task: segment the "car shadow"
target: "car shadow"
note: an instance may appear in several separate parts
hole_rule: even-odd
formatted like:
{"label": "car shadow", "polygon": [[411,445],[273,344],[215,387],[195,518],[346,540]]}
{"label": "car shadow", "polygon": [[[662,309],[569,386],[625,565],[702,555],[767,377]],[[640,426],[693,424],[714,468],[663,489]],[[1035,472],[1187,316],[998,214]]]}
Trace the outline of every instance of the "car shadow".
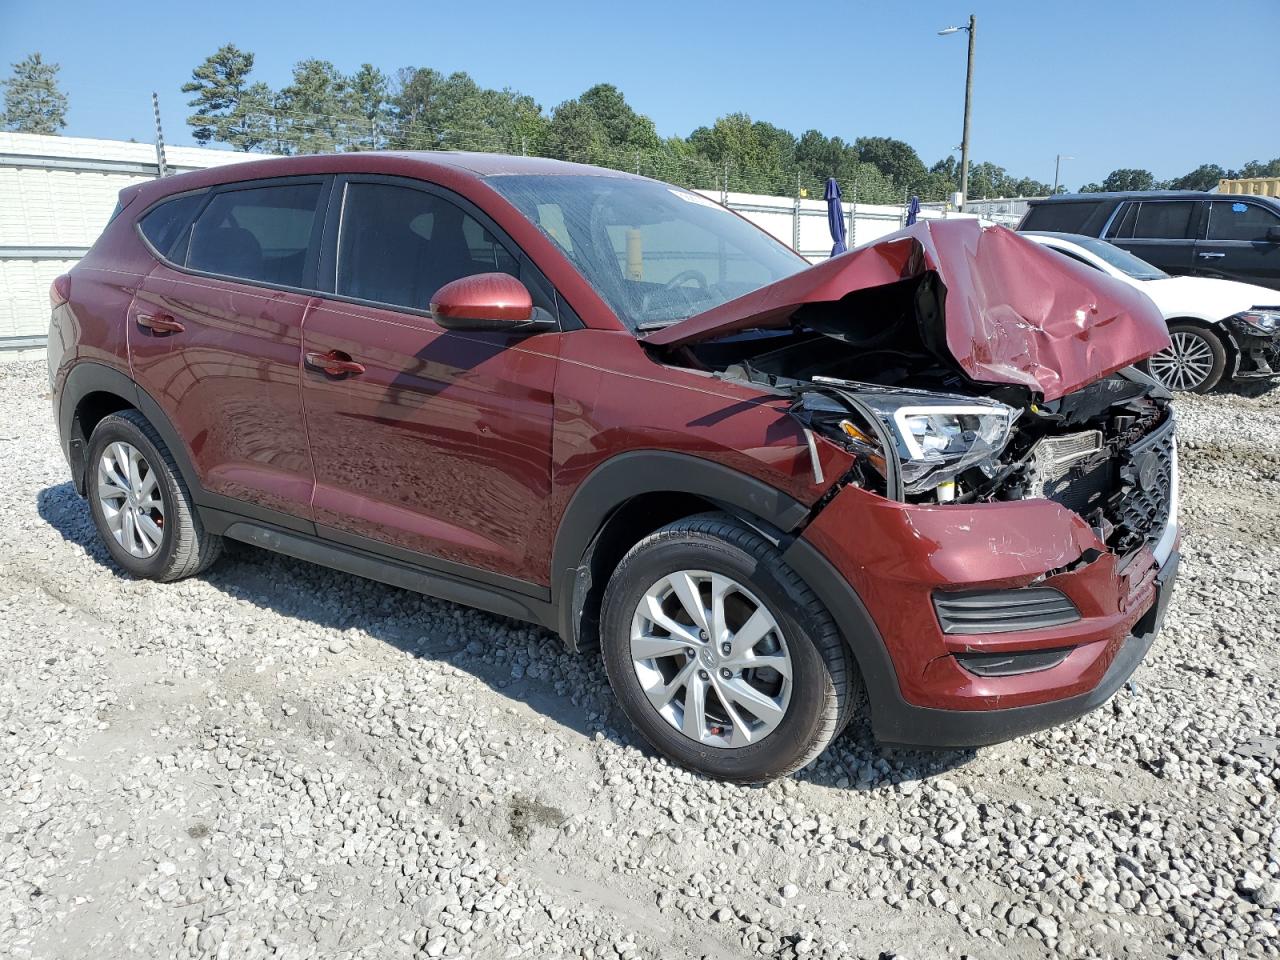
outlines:
{"label": "car shadow", "polygon": [[[254,606],[335,631],[359,629],[379,641],[424,660],[434,660],[471,674],[501,695],[523,704],[587,739],[600,732],[618,744],[633,747],[652,757],[653,751],[633,730],[614,700],[598,656],[588,653],[577,659],[552,632],[539,627],[418,594],[228,540],[229,554],[199,579],[231,597]],[[937,775],[970,761],[975,751],[911,751],[882,747],[871,740],[863,710],[816,761],[795,775],[797,780],[843,791],[880,789]],[[69,482],[42,489],[37,496],[38,515],[65,540],[82,548],[93,561],[124,579],[129,576],[115,563],[97,533],[86,502]],[[429,621],[444,620],[454,628],[438,636],[404,624],[423,607]],[[317,592],[331,598],[339,594],[343,603],[316,604]],[[459,636],[457,624],[465,624],[466,636]]]}

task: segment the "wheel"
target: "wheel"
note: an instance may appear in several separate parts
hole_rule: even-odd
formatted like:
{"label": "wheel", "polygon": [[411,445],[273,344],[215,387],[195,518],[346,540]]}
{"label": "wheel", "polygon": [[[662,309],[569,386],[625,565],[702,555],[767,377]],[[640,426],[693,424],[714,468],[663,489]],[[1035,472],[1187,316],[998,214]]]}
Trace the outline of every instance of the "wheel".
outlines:
{"label": "wheel", "polygon": [[92,518],[113,559],[132,576],[167,582],[194,575],[208,568],[220,556],[223,538],[206,532],[195,510],[191,495],[167,447],[150,423],[136,410],[126,410],[105,417],[95,428],[89,441],[87,490]]}
{"label": "wheel", "polygon": [[1171,346],[1149,358],[1146,363],[1149,374],[1171,390],[1205,393],[1213,389],[1222,378],[1227,362],[1226,350],[1221,340],[1212,333],[1194,324],[1174,323],[1169,326]]}
{"label": "wheel", "polygon": [[713,777],[743,783],[760,782],[789,774],[811,762],[842,729],[855,702],[856,682],[851,657],[830,617],[808,586],[783,563],[780,551],[754,531],[724,514],[705,514],[671,523],[637,543],[623,558],[609,582],[603,599],[601,642],[606,673],[624,712],[643,736],[667,759]]}

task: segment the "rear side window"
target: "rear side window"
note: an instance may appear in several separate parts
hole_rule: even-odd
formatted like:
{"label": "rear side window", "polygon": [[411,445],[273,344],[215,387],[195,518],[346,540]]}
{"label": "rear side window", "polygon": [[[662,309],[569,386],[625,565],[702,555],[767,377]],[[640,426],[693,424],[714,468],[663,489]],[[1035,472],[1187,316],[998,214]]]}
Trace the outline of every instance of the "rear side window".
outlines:
{"label": "rear side window", "polygon": [[139,223],[140,231],[158,254],[171,260],[176,242],[183,234],[195,213],[205,198],[205,193],[181,195],[156,206],[143,216]]}
{"label": "rear side window", "polygon": [[1256,204],[1239,201],[1215,201],[1210,204],[1210,214],[1207,237],[1211,240],[1227,240],[1254,241],[1265,240],[1269,228],[1280,226],[1280,216]]}
{"label": "rear side window", "polygon": [[1082,233],[1087,232],[1084,228],[1091,215],[1101,206],[1101,202],[1052,202],[1033,205],[1018,229],[1053,232],[1074,233]]}
{"label": "rear side window", "polygon": [[304,183],[231,190],[215,195],[201,213],[192,228],[186,262],[188,268],[220,275],[290,287],[303,287],[312,261],[318,222],[317,207],[322,187],[321,183]]}
{"label": "rear side window", "polygon": [[1109,238],[1132,238],[1137,213],[1140,203],[1130,202],[1123,205],[1114,218],[1112,224],[1105,235]]}
{"label": "rear side window", "polygon": [[1139,206],[1132,234],[1134,239],[1192,239],[1191,224],[1196,205],[1195,201],[1174,201],[1148,202],[1144,201]]}
{"label": "rear side window", "polygon": [[388,184],[352,183],[347,186],[341,222],[336,279],[336,293],[343,296],[425,311],[437,289],[454,280],[477,273],[500,272],[520,276],[520,262],[479,222],[450,201],[425,191]]}

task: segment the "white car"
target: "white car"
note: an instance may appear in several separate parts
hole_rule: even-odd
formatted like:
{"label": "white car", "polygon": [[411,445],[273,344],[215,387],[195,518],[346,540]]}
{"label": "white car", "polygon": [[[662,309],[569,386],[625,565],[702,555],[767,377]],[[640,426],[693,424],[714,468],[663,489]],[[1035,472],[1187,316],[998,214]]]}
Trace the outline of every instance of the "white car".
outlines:
{"label": "white car", "polygon": [[1146,364],[1148,372],[1171,390],[1208,392],[1223,379],[1256,379],[1280,376],[1280,292],[1261,286],[1208,277],[1171,276],[1128,252],[1101,239],[1076,234],[1028,231],[1019,234],[1140,289],[1154,301],[1168,323],[1172,347],[1151,357]]}

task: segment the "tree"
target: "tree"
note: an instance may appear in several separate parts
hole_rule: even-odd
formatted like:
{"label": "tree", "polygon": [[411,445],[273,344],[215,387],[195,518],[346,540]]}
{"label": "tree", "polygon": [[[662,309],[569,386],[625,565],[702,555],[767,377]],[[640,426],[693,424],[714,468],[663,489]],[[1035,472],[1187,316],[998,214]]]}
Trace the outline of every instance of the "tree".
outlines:
{"label": "tree", "polygon": [[914,149],[903,141],[886,137],[861,137],[854,141],[861,161],[876,166],[900,191],[919,193],[927,178],[928,172]]}
{"label": "tree", "polygon": [[1170,181],[1166,184],[1167,188],[1178,190],[1209,190],[1218,186],[1219,179],[1227,176],[1226,171],[1220,166],[1216,164],[1202,164],[1194,170],[1180,177]]}
{"label": "tree", "polygon": [[1146,170],[1131,168],[1123,168],[1112,171],[1104,180],[1102,184],[1102,192],[1131,191],[1146,191],[1156,189],[1156,184],[1153,174]]}
{"label": "tree", "polygon": [[268,118],[259,115],[264,108],[264,94],[270,94],[265,85],[254,85],[252,96],[246,97],[250,90],[248,79],[254,63],[254,55],[228,43],[220,48],[192,71],[192,79],[182,86],[182,92],[196,94],[187,104],[196,110],[187,120],[196,141],[205,145],[212,141],[229,143],[236,149],[247,151],[255,149],[263,142],[262,132]]}
{"label": "tree", "polygon": [[289,133],[291,153],[320,153],[331,152],[354,137],[363,137],[364,129],[347,131],[352,124],[343,114],[348,102],[348,81],[329,60],[303,59],[294,65],[291,83],[280,92],[278,111]]}
{"label": "tree", "polygon": [[1226,176],[1232,179],[1260,177],[1271,177],[1280,176],[1280,156],[1266,163],[1251,161],[1238,170],[1229,171]]}
{"label": "tree", "polygon": [[384,141],[390,121],[389,85],[385,74],[371,64],[365,62],[357,72],[347,79],[344,112],[360,120],[367,131],[367,140],[362,131],[351,138],[351,144],[354,149],[378,149]]}
{"label": "tree", "polygon": [[67,96],[58,88],[57,79],[59,65],[45,62],[37,51],[13,65],[12,76],[2,84],[5,88],[3,122],[5,129],[18,132],[50,135],[56,134],[66,126],[65,117],[68,105]]}
{"label": "tree", "polygon": [[718,118],[711,127],[702,127],[693,131],[688,139],[693,148],[717,165],[730,164],[732,182],[743,192],[793,194],[796,188],[797,165],[796,160],[797,140],[792,134],[764,121],[753,121],[746,113],[735,113]]}

